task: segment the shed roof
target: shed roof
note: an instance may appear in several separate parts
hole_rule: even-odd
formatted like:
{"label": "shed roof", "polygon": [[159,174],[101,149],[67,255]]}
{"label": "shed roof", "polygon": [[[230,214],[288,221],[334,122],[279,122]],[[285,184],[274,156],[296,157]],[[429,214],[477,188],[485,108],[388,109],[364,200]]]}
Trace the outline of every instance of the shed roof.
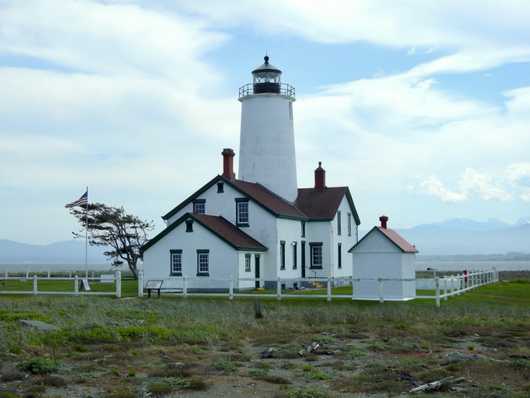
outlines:
{"label": "shed roof", "polygon": [[374,226],[371,230],[362,237],[348,252],[352,252],[363,240],[376,231],[380,233],[385,237],[399,249],[404,253],[417,253],[418,251],[415,246],[409,243],[409,242],[393,229],[378,227],[380,226]]}

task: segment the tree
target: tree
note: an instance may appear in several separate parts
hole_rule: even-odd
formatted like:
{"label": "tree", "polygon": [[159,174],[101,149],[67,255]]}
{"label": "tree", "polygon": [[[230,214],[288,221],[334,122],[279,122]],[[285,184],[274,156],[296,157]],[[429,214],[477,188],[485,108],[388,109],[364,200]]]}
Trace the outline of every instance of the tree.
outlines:
{"label": "tree", "polygon": [[[134,215],[126,213],[123,207],[118,208],[106,205],[102,203],[90,203],[85,207],[74,207],[70,209],[70,212],[84,228],[88,224],[88,239],[90,246],[103,246],[110,249],[104,252],[104,255],[110,258],[113,262],[113,266],[119,266],[125,261],[135,278],[137,278],[137,265],[138,261],[141,257],[141,248],[148,240],[148,232],[153,230],[154,226],[152,222],[145,221]],[[84,238],[85,234],[84,230],[77,232],[73,232],[74,238]]]}

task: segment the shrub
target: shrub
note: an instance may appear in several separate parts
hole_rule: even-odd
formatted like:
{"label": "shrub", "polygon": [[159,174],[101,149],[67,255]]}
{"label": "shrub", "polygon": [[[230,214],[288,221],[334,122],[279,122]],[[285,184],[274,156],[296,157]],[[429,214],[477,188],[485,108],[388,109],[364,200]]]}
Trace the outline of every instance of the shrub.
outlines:
{"label": "shrub", "polygon": [[19,369],[29,372],[33,374],[48,374],[57,371],[58,367],[58,363],[55,361],[48,358],[42,357],[36,357],[36,358],[23,362],[18,365]]}
{"label": "shrub", "polygon": [[148,390],[149,392],[155,396],[168,394],[172,392],[174,388],[171,384],[164,382],[154,382],[149,385]]}

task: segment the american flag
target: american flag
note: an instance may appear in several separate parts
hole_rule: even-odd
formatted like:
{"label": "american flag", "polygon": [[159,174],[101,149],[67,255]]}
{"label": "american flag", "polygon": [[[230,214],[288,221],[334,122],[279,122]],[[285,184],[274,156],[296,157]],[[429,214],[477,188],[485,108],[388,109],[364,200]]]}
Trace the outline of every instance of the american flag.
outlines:
{"label": "american flag", "polygon": [[66,208],[70,208],[78,206],[86,206],[88,203],[88,189],[80,198],[72,202],[65,205]]}

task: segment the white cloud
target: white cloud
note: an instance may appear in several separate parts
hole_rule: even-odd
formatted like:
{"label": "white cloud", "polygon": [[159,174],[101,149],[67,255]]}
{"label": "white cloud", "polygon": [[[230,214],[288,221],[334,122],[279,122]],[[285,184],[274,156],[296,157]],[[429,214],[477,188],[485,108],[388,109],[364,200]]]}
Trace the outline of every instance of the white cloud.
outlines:
{"label": "white cloud", "polygon": [[457,192],[448,190],[440,180],[435,176],[431,176],[421,183],[421,187],[428,193],[438,198],[444,202],[459,202],[464,201],[468,199],[467,192]]}

